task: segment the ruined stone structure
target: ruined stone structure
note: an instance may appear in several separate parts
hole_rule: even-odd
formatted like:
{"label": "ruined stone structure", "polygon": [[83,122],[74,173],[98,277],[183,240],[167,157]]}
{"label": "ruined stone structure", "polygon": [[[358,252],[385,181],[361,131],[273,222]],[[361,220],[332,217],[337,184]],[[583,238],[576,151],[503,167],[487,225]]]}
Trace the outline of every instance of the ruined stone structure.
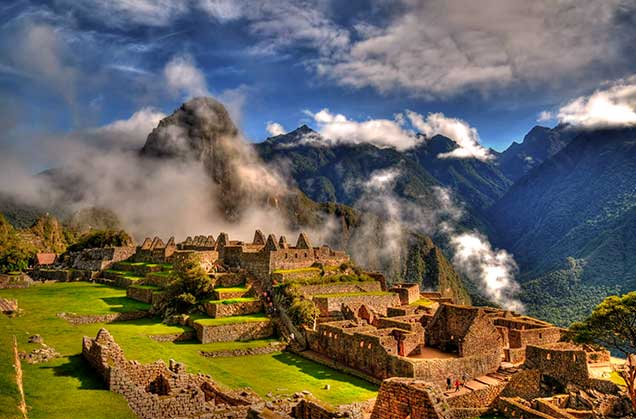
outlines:
{"label": "ruined stone structure", "polygon": [[134,247],[112,247],[108,248],[103,248],[85,249],[81,251],[69,253],[66,257],[68,265],[73,269],[89,271],[101,271],[110,268],[114,263],[125,260],[131,257],[136,251]]}
{"label": "ruined stone structure", "polygon": [[217,418],[245,418],[250,405],[256,404],[261,400],[258,396],[247,391],[235,392],[222,389],[207,376],[186,373],[184,365],[173,361],[167,366],[162,360],[149,364],[142,364],[126,359],[122,350],[106,329],[101,329],[94,340],[85,336],[82,346],[82,355],[103,378],[111,391],[123,395],[134,412],[142,419],[155,419],[179,417],[212,419]]}
{"label": "ruined stone structure", "polygon": [[262,231],[256,230],[252,243],[230,240],[228,233],[220,233],[216,240],[211,236],[202,236],[188,237],[183,243],[175,244],[174,238],[170,238],[166,244],[158,237],[145,239],[141,246],[137,247],[136,252],[133,259],[137,262],[164,263],[171,263],[179,258],[192,254],[196,254],[202,259],[202,263],[207,272],[213,272],[216,264],[222,264],[231,268],[242,268],[261,280],[268,280],[273,271],[307,268],[317,263],[332,266],[338,266],[349,261],[349,257],[345,252],[332,250],[328,246],[312,247],[306,233],[300,233],[296,246],[290,246],[283,235],[278,241],[272,233],[266,239]]}

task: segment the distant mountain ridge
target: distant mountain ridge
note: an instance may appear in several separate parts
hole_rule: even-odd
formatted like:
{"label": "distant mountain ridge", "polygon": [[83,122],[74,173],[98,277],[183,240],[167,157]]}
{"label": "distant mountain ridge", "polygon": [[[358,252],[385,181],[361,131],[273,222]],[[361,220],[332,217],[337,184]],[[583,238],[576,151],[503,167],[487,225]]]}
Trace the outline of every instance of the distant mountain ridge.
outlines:
{"label": "distant mountain ridge", "polygon": [[570,141],[576,136],[578,131],[570,126],[560,125],[554,128],[549,128],[542,126],[534,126],[525,136],[521,143],[514,142],[503,152],[497,154],[497,163],[500,169],[507,178],[514,182],[518,180],[533,169],[539,166],[545,161],[551,158],[569,144]]}
{"label": "distant mountain ridge", "polygon": [[[518,180],[488,214],[496,231],[497,244],[513,252],[521,269],[526,301],[535,312],[563,324],[567,321],[583,315],[610,292],[636,290],[636,128],[581,130],[562,150]],[[559,318],[561,311],[569,313],[568,318]],[[571,302],[563,309],[563,301],[567,298]]]}

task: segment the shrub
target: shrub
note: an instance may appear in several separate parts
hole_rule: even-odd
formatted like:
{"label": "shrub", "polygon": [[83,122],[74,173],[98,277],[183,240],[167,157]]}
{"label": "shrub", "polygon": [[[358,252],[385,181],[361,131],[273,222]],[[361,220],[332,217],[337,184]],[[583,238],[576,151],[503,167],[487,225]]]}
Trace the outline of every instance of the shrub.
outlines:
{"label": "shrub", "polygon": [[318,314],[318,310],[312,301],[304,299],[296,299],[292,304],[288,312],[289,316],[293,323],[297,326],[308,326],[312,327],[315,320]]}

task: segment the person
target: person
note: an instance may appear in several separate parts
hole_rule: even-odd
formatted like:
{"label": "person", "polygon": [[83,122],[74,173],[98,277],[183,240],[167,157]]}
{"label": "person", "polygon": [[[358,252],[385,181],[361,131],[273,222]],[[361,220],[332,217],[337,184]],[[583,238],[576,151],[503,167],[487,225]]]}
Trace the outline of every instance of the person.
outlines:
{"label": "person", "polygon": [[451,376],[448,376],[446,380],[447,386],[447,390],[451,390],[451,382],[452,384]]}
{"label": "person", "polygon": [[468,377],[466,373],[464,372],[462,375],[462,379],[463,385],[464,387],[467,381],[468,381]]}
{"label": "person", "polygon": [[461,383],[458,377],[455,382],[455,392],[458,392],[459,391],[461,386]]}

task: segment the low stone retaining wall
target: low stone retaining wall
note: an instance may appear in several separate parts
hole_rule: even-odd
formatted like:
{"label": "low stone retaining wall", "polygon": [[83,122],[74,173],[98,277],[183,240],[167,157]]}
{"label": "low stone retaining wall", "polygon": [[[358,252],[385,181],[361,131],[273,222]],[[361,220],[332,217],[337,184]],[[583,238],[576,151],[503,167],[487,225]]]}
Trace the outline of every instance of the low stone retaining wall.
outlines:
{"label": "low stone retaining wall", "polygon": [[237,341],[243,341],[267,338],[273,335],[273,323],[268,319],[263,321],[223,325],[202,325],[194,321],[193,326],[196,332],[197,338],[201,343]]}
{"label": "low stone retaining wall", "polygon": [[228,304],[220,303],[206,303],[204,305],[206,312],[210,317],[217,318],[251,314],[257,313],[262,311],[262,302],[259,300],[252,301],[240,302]]}
{"label": "low stone retaining wall", "polygon": [[298,282],[307,281],[311,281],[320,278],[321,272],[320,268],[310,269],[305,269],[291,270],[279,272],[275,272],[271,274],[272,281],[280,283],[300,281]]}
{"label": "low stone retaining wall", "polygon": [[324,284],[308,285],[301,285],[298,290],[305,296],[309,296],[323,294],[350,293],[359,292],[382,292],[381,283],[377,281],[356,281],[352,282],[337,282]]}
{"label": "low stone retaining wall", "polygon": [[16,275],[12,275],[0,274],[0,289],[11,288],[26,288],[32,285],[33,281],[28,275],[24,274]]}
{"label": "low stone retaining wall", "polygon": [[70,282],[68,281],[88,281],[97,277],[99,273],[98,271],[71,269],[34,269],[31,275],[34,280],[43,281]]}
{"label": "low stone retaining wall", "polygon": [[136,275],[140,276],[144,276],[149,273],[154,272],[160,272],[163,268],[159,265],[152,266],[144,265],[137,265],[132,263],[124,262],[117,262],[113,264],[111,269],[132,272]]}
{"label": "low stone retaining wall", "polygon": [[195,331],[183,331],[185,332],[171,334],[149,335],[150,338],[158,342],[175,342],[192,340],[196,338],[196,334]]}
{"label": "low stone retaining wall", "polygon": [[125,321],[136,320],[142,318],[148,317],[149,313],[146,311],[130,311],[132,312],[118,313],[113,313],[98,315],[80,315],[72,313],[60,313],[56,316],[65,320],[74,325],[78,325],[98,323],[108,323]]}
{"label": "low stone retaining wall", "polygon": [[134,285],[130,285],[126,290],[126,297],[131,298],[134,300],[140,301],[144,303],[152,304],[153,296],[159,289],[153,288],[144,288],[142,284],[142,286]]}
{"label": "low stone retaining wall", "polygon": [[216,273],[212,278],[215,287],[237,287],[242,286],[244,281],[244,277],[238,273],[232,272],[227,273]]}
{"label": "low stone retaining wall", "polygon": [[545,413],[543,413],[532,408],[526,404],[527,402],[518,397],[510,398],[501,397],[499,401],[498,406],[498,410],[506,417],[517,417],[529,419],[554,419],[554,417]]}
{"label": "low stone retaining wall", "polygon": [[160,288],[165,288],[176,278],[171,275],[165,275],[161,273],[155,273],[150,273],[145,276],[144,282],[149,285],[154,285]]}
{"label": "low stone retaining wall", "polygon": [[397,294],[384,294],[382,295],[354,295],[340,296],[336,295],[332,296],[319,296],[313,298],[312,300],[320,312],[321,317],[330,315],[330,312],[340,311],[343,303],[350,306],[361,305],[365,305],[384,315],[387,313],[387,306],[400,306],[400,300]]}
{"label": "low stone retaining wall", "polygon": [[268,354],[276,352],[280,352],[284,350],[287,344],[280,342],[275,342],[266,346],[250,348],[229,350],[209,351],[200,351],[199,354],[205,357],[211,358],[222,357],[233,357],[255,355],[259,355]]}
{"label": "low stone retaining wall", "polygon": [[337,408],[329,407],[325,406],[317,400],[307,399],[302,399],[292,410],[292,416],[296,419],[329,419],[338,418],[361,419],[365,418],[363,404],[344,405]]}
{"label": "low stone retaining wall", "polygon": [[252,296],[252,288],[246,288],[241,290],[233,291],[224,291],[222,287],[214,290],[213,294],[215,300],[219,300],[239,298],[248,297]]}

